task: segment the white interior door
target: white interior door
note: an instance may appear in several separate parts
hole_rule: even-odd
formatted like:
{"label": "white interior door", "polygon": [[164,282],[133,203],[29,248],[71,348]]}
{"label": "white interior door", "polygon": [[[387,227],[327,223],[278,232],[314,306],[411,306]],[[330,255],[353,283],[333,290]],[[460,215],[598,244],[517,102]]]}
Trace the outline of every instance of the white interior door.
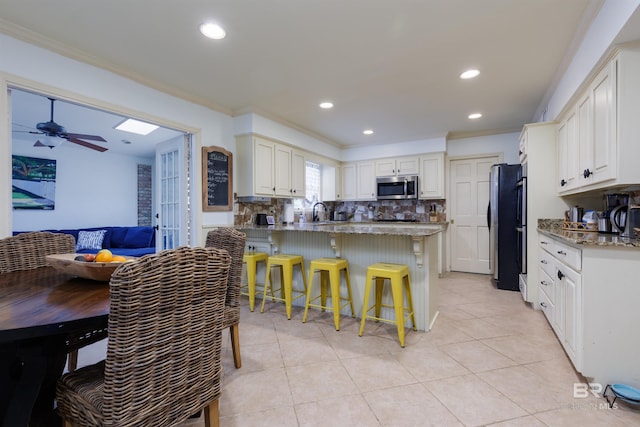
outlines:
{"label": "white interior door", "polygon": [[156,198],[156,251],[171,249],[188,243],[189,216],[188,211],[188,186],[189,160],[186,153],[190,153],[191,135],[186,135],[158,144],[156,148],[156,179],[155,190]]}
{"label": "white interior door", "polygon": [[451,270],[464,272],[490,274],[489,253],[489,235],[487,221],[487,213],[489,198],[489,182],[490,166],[500,161],[498,156],[450,160],[450,196],[448,200],[448,207],[450,223],[449,227],[451,247]]}

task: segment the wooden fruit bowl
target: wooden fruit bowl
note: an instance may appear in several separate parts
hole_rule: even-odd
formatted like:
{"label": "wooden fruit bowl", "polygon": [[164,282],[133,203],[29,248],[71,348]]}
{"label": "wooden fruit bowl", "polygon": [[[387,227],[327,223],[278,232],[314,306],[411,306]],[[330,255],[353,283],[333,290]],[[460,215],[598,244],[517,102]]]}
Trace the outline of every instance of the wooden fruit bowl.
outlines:
{"label": "wooden fruit bowl", "polygon": [[[74,260],[75,257],[83,254],[68,253],[70,254],[61,254],[47,255],[46,259],[49,265],[58,270],[71,275],[98,281],[109,281],[113,272],[123,263],[119,262],[92,262],[78,261]],[[133,257],[125,257],[128,259],[136,259]]]}

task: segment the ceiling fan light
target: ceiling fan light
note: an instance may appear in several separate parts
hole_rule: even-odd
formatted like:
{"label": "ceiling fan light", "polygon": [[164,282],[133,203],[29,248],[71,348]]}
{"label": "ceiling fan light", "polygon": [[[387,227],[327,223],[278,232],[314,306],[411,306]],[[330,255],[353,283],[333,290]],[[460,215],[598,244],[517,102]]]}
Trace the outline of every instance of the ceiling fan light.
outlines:
{"label": "ceiling fan light", "polygon": [[41,143],[46,146],[50,148],[54,148],[60,146],[64,140],[60,138],[55,136],[43,135]]}

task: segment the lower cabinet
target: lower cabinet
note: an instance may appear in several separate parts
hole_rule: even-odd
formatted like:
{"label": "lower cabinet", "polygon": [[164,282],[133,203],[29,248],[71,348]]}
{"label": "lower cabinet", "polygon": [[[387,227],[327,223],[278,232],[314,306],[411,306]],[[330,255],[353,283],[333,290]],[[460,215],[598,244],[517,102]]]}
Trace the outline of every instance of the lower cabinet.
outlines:
{"label": "lower cabinet", "polygon": [[640,323],[638,269],[640,262],[640,248],[632,245],[622,245],[613,237],[604,237],[604,243],[571,245],[566,240],[539,233],[538,237],[540,261],[538,268],[539,305],[576,370],[590,381],[604,385],[619,382],[640,386],[640,351],[637,328]]}
{"label": "lower cabinet", "polygon": [[582,335],[582,308],[581,301],[582,277],[579,269],[581,265],[581,251],[557,241],[541,235],[539,240],[540,244],[539,289],[540,307],[545,315],[576,369],[581,371],[582,351],[581,343]]}

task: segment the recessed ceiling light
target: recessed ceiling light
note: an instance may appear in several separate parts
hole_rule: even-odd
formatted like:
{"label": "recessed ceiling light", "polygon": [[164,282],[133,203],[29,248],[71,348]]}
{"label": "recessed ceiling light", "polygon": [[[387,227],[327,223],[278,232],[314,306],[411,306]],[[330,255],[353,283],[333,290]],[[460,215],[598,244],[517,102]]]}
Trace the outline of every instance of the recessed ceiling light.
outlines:
{"label": "recessed ceiling light", "polygon": [[462,79],[470,79],[476,77],[480,74],[479,70],[475,69],[470,69],[460,74],[459,78],[460,77]]}
{"label": "recessed ceiling light", "polygon": [[480,113],[473,113],[468,116],[469,119],[478,119],[482,117],[482,114]]}
{"label": "recessed ceiling light", "polygon": [[367,135],[370,135],[374,133],[374,131],[370,129],[366,129],[368,130],[364,130],[363,133],[363,134]]}
{"label": "recessed ceiling light", "polygon": [[211,23],[205,23],[200,26],[200,30],[203,35],[211,39],[223,39],[226,35],[225,30],[217,24]]}
{"label": "recessed ceiling light", "polygon": [[333,108],[334,104],[331,102],[330,102],[326,101],[328,102],[323,102],[319,104],[319,107],[323,109],[328,109]]}
{"label": "recessed ceiling light", "polygon": [[132,119],[127,119],[121,123],[114,128],[116,129],[141,135],[147,135],[157,129],[159,126],[144,122]]}

